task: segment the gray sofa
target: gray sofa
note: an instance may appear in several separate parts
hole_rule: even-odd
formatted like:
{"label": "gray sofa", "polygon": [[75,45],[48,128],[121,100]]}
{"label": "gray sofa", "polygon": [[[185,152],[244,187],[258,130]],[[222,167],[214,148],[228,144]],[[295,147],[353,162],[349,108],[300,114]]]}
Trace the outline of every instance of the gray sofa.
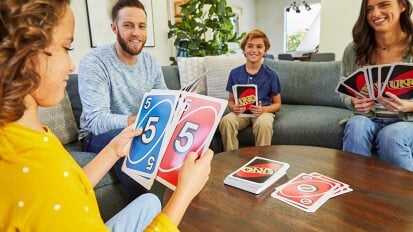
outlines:
{"label": "gray sofa", "polygon": [[[340,61],[326,62],[301,62],[281,61],[265,59],[265,64],[276,70],[279,76],[282,87],[282,109],[276,114],[276,118],[274,124],[274,133],[271,144],[305,145],[341,149],[342,145],[343,127],[338,124],[342,119],[351,116],[351,111],[346,108],[335,91],[336,86],[340,77]],[[252,132],[251,128],[248,128],[239,134],[240,144],[247,146],[253,145]]]}
{"label": "gray sofa", "polygon": [[[350,111],[343,105],[334,90],[339,79],[340,67],[340,62],[297,62],[269,60],[265,59],[265,63],[276,70],[279,75],[282,88],[282,110],[276,114],[272,144],[288,144],[317,146],[340,149],[342,145],[342,133],[343,129],[339,124],[340,120],[351,115]],[[127,196],[112,170],[95,188],[97,198],[102,216],[106,220],[112,216],[127,204]],[[72,73],[67,88],[73,113],[78,126],[81,112],[81,104],[78,92],[77,75]],[[64,145],[82,167],[96,154],[82,152],[78,140]],[[178,66],[163,66],[162,70],[169,89],[180,89]],[[253,137],[251,128],[247,128],[239,133],[240,146],[253,146]],[[217,153],[222,151],[221,137],[217,131],[210,147]],[[161,197],[165,188],[155,181],[154,187],[150,190]]]}
{"label": "gray sofa", "polygon": [[[351,111],[346,108],[335,91],[336,86],[340,77],[340,61],[326,62],[300,62],[282,61],[270,59],[265,59],[264,63],[276,70],[279,76],[282,87],[282,110],[276,114],[276,118],[274,124],[274,134],[272,138],[272,144],[297,145],[305,145],[341,149],[342,145],[343,128],[338,124],[342,119],[351,116]],[[177,66],[163,67],[164,75],[168,85],[174,84],[172,89],[179,89],[179,73]],[[238,136],[240,143],[240,147],[250,146],[254,146],[254,138],[252,132],[252,128],[248,127],[240,132]],[[219,133],[217,132],[210,147],[217,153],[222,151],[222,146]]]}

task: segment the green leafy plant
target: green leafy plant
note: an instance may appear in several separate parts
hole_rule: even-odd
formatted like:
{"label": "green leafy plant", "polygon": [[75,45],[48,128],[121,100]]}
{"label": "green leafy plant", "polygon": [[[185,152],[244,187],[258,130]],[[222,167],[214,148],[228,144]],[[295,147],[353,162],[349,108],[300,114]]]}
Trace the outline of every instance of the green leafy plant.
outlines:
{"label": "green leafy plant", "polygon": [[291,52],[296,50],[299,45],[306,34],[308,32],[304,31],[299,31],[287,35],[287,52]]}
{"label": "green leafy plant", "polygon": [[[239,42],[240,40],[245,34],[238,36],[234,30],[231,18],[235,15],[232,11],[231,7],[227,6],[226,0],[192,0],[185,4],[181,5],[181,14],[176,17],[177,21],[174,25],[168,20],[169,33],[168,31],[168,38],[174,38],[174,44],[178,51],[182,52],[188,57],[216,55],[225,54],[229,52],[227,42]],[[171,56],[171,61],[175,62],[175,58]]]}

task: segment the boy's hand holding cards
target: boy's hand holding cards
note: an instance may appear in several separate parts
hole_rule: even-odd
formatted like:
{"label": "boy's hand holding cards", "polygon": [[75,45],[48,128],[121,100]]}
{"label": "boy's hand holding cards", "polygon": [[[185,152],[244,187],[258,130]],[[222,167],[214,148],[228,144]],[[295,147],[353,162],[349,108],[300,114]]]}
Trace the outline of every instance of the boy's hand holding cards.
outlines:
{"label": "boy's hand holding cards", "polygon": [[135,137],[132,142],[129,155],[125,159],[122,170],[147,189],[151,188],[155,178],[174,191],[177,183],[179,169],[182,165],[188,153],[193,151],[201,155],[207,150],[220,120],[227,105],[227,101],[198,94],[172,90],[153,90],[145,94],[135,124],[135,129],[140,128],[144,129],[141,136]]}
{"label": "boy's hand holding cards", "polygon": [[370,99],[374,100],[378,97],[388,92],[392,93],[401,99],[405,99],[409,100],[413,98],[413,64],[405,63],[397,63],[393,64],[366,66],[359,69],[347,77],[342,78],[339,82],[336,88],[336,92],[354,97],[370,98]]}
{"label": "boy's hand holding cards", "polygon": [[243,106],[245,107],[245,112],[239,115],[241,117],[254,117],[254,116],[250,110],[250,107],[253,105],[258,106],[258,96],[257,85],[253,84],[236,84],[238,85],[233,85],[232,88],[236,105]]}

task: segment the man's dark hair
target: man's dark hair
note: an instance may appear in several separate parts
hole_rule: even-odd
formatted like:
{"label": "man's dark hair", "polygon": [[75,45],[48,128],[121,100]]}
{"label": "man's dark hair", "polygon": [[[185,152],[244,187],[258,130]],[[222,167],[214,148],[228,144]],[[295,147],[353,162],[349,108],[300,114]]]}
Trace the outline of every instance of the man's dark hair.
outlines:
{"label": "man's dark hair", "polygon": [[147,15],[144,5],[138,0],[119,0],[113,7],[111,17],[112,15],[112,20],[114,23],[116,19],[120,10],[125,7],[136,7],[142,9],[145,13],[145,15]]}

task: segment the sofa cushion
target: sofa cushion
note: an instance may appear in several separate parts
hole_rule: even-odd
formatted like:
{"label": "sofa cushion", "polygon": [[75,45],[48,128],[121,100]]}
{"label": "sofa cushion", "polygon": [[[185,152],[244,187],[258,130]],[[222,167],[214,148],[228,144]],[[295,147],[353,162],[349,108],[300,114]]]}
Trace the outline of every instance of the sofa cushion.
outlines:
{"label": "sofa cushion", "polygon": [[73,112],[76,122],[78,128],[80,128],[80,117],[82,112],[82,108],[81,101],[78,89],[78,78],[77,74],[69,74],[69,79],[68,84],[66,90],[69,96]]}
{"label": "sofa cushion", "polygon": [[[205,57],[178,57],[177,61],[179,70],[180,82],[180,84],[182,87],[187,85],[188,84],[193,80],[201,75],[205,72]],[[198,87],[195,90],[195,92],[201,94],[205,95],[207,94],[206,85],[206,78],[202,78],[200,82]]]}
{"label": "sofa cushion", "polygon": [[[339,121],[346,117],[348,117],[352,114],[351,110],[333,107],[306,105],[293,105],[283,104],[281,111],[276,114],[274,125],[274,134],[272,138],[272,144],[275,145],[279,144],[290,145],[303,145],[325,147],[329,148],[342,149],[342,144],[343,128],[340,126]],[[240,132],[238,136],[240,143],[244,146],[254,146],[254,139],[252,133],[251,127],[247,127],[246,129]]]}
{"label": "sofa cushion", "polygon": [[335,91],[338,82],[340,77],[340,61],[326,62],[312,62],[284,61],[265,59],[264,63],[275,70],[279,77],[282,88],[282,104],[318,105],[323,106],[331,106],[343,108],[346,108]]}
{"label": "sofa cushion", "polygon": [[207,95],[210,96],[227,100],[228,98],[228,94],[226,90],[226,86],[228,81],[229,75],[231,70],[245,63],[245,58],[238,56],[234,57],[222,56],[218,56],[214,57],[205,57],[205,69],[209,70],[206,77]]}
{"label": "sofa cushion", "polygon": [[[96,153],[87,152],[75,151],[71,150],[70,153],[71,155],[79,165],[79,166],[83,167],[91,161],[96,155]],[[111,170],[108,174],[103,177],[95,187],[96,188],[98,188],[107,185],[111,185],[111,184],[119,182],[117,178],[116,179],[116,174]]]}
{"label": "sofa cushion", "polygon": [[64,144],[69,143],[74,141],[78,139],[78,130],[75,119],[73,113],[69,97],[66,91],[65,92],[64,98],[58,105],[51,107],[39,107],[39,114],[40,122],[45,125],[49,127],[52,132],[56,135],[63,145]]}

